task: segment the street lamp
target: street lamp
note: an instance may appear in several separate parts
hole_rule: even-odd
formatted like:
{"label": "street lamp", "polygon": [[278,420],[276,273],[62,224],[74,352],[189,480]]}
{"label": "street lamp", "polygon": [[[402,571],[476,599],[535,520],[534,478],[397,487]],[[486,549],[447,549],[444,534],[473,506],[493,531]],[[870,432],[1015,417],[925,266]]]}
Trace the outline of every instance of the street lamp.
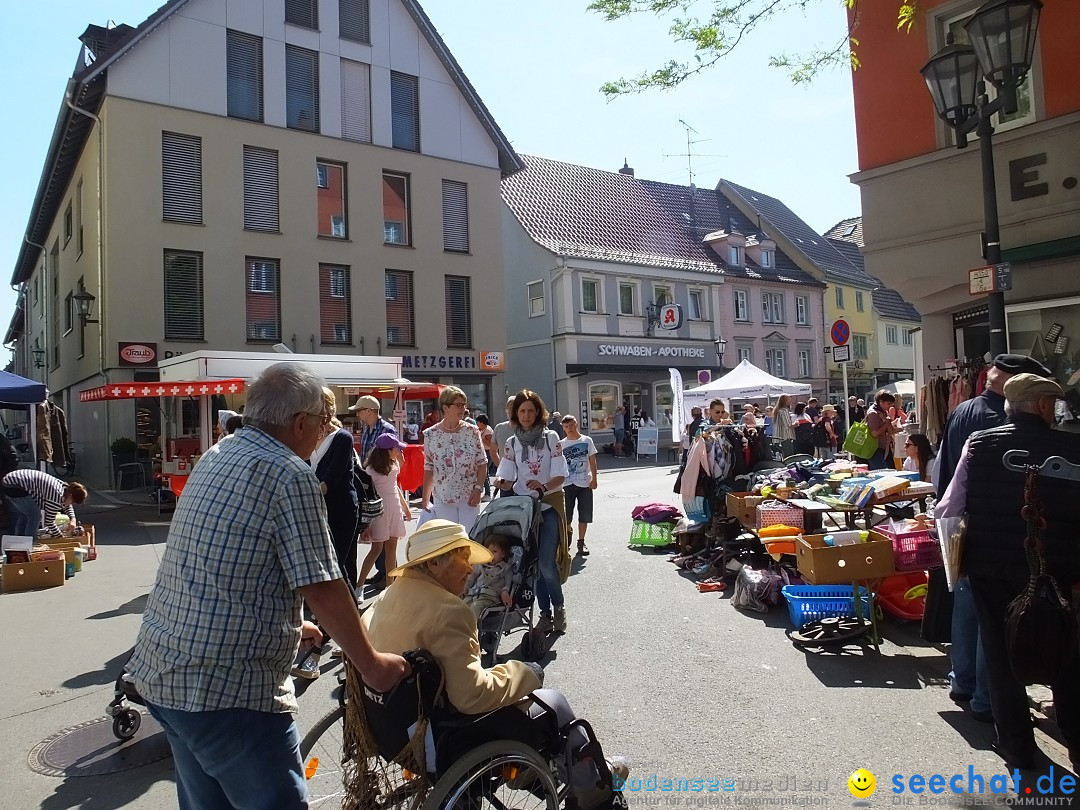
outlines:
{"label": "street lamp", "polygon": [[723,358],[725,351],[727,341],[720,336],[718,336],[713,341],[718,360],[718,364],[720,372],[723,373]]}
{"label": "street lamp", "polygon": [[35,347],[32,351],[34,358],[34,368],[43,368],[45,365],[44,358],[46,351],[43,349]]}
{"label": "street lamp", "polygon": [[91,323],[99,323],[99,320],[91,320],[93,307],[96,297],[84,289],[73,295],[76,306],[76,310],[79,317],[84,325]]}
{"label": "street lamp", "polygon": [[[991,137],[994,132],[990,119],[996,112],[1013,113],[1017,110],[1017,90],[1026,78],[1031,66],[1042,3],[1038,0],[990,0],[980,7],[964,25],[972,45],[955,45],[951,41],[921,69],[939,117],[957,133],[957,148],[966,148],[968,134],[974,131],[979,136],[984,208],[984,258],[989,265],[1001,263],[1000,235]],[[990,319],[990,355],[995,356],[1006,352],[1004,292],[989,292],[988,308]],[[986,93],[986,80],[996,88],[997,96],[992,102]]]}

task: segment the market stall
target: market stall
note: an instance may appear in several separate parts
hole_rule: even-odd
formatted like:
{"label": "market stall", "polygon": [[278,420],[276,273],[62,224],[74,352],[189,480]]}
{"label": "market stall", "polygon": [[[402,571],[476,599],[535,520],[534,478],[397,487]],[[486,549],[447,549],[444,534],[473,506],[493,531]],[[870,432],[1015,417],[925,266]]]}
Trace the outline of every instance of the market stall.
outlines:
{"label": "market stall", "polygon": [[767,399],[785,394],[794,395],[811,395],[812,387],[808,384],[785,380],[774,376],[755,366],[744,358],[732,371],[709,383],[683,392],[683,424],[690,422],[690,408],[695,407],[706,408],[711,400],[718,398],[726,400],[744,400]]}

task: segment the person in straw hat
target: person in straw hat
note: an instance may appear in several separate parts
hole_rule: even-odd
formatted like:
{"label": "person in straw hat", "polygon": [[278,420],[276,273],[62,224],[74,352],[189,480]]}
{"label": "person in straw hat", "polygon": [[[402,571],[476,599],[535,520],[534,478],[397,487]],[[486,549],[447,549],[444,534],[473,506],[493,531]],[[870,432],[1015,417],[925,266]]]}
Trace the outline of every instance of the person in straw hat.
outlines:
{"label": "person in straw hat", "polygon": [[555,690],[541,689],[543,670],[536,664],[512,660],[487,668],[482,665],[476,617],[462,599],[473,565],[490,562],[492,555],[485,547],[471,540],[462,525],[441,519],[431,519],[410,536],[406,550],[406,561],[388,574],[394,580],[363,615],[365,629],[374,647],[385,652],[402,652],[414,649],[428,650],[443,670],[447,700],[458,713],[484,716],[468,726],[468,734],[455,734],[453,751],[437,749],[437,769],[440,773],[468,748],[496,739],[519,739],[537,748],[549,732],[528,714],[530,692],[554,711],[562,728],[576,718],[564,695]]}

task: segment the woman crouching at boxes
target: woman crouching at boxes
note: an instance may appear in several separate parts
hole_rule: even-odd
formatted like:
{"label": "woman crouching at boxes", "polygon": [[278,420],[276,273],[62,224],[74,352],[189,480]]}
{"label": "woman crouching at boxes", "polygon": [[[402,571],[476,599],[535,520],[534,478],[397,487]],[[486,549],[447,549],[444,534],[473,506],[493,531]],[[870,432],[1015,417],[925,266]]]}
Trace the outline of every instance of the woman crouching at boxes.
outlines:
{"label": "woman crouching at boxes", "polygon": [[[75,482],[68,483],[51,475],[37,470],[26,468],[7,473],[3,478],[0,488],[11,506],[13,519],[12,534],[22,536],[35,536],[41,526],[41,512],[45,511],[46,519],[45,527],[52,536],[72,535],[77,525],[73,505],[84,503],[87,497],[87,490],[82,484]],[[70,520],[62,531],[56,520],[59,514],[65,514]]]}

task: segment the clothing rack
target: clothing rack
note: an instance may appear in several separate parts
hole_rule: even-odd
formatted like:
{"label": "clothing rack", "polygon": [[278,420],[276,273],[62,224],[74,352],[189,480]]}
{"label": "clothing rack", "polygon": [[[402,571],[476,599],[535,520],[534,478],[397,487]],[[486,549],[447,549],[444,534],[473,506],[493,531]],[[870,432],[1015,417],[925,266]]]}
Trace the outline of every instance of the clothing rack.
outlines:
{"label": "clothing rack", "polygon": [[[1038,469],[1038,474],[1045,477],[1061,479],[1071,481],[1080,481],[1080,465],[1074,464],[1059,456],[1051,456],[1046,459]],[[1027,469],[1025,465],[1019,462],[1028,457],[1029,453],[1025,450],[1010,450],[1005,453],[1002,459],[1003,466],[1010,471],[1026,473]]]}

